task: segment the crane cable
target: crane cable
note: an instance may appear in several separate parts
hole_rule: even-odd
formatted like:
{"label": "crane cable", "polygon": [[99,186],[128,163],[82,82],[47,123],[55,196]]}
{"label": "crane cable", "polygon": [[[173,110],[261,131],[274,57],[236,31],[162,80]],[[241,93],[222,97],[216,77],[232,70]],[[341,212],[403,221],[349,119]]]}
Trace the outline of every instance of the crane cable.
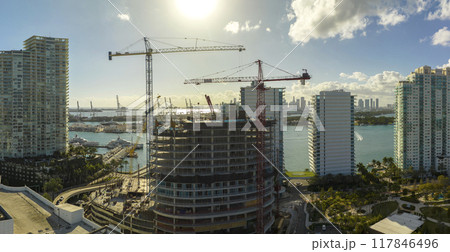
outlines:
{"label": "crane cable", "polygon": [[295,76],[295,74],[293,74],[287,71],[271,65],[265,62],[261,62],[264,64],[268,66],[274,68],[272,69],[276,69],[282,72],[286,73],[290,75]]}
{"label": "crane cable", "polygon": [[[199,77],[198,79],[199,79],[212,76],[215,75],[226,72],[237,69],[241,68],[245,68],[245,69],[253,65],[254,63],[255,62],[251,62],[251,63],[239,66],[224,70],[220,71],[214,73]],[[238,72],[241,72],[239,71],[236,72],[232,74],[234,74]],[[229,74],[227,77],[230,76]]]}
{"label": "crane cable", "polygon": [[185,37],[153,37],[150,39],[159,39],[176,40],[196,40],[198,41],[211,42],[226,45],[234,46],[238,46],[238,44],[235,44],[218,41],[206,39],[201,38]]}

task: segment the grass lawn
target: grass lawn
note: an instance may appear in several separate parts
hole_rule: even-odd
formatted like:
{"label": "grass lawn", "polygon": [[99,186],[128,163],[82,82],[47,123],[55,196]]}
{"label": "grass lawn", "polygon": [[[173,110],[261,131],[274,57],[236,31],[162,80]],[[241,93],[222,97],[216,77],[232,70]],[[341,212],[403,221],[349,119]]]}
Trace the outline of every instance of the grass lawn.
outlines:
{"label": "grass lawn", "polygon": [[450,217],[448,214],[448,207],[424,207],[420,209],[423,214],[427,217],[446,222],[450,222]]}
{"label": "grass lawn", "polygon": [[388,201],[390,202],[385,202],[377,204],[373,206],[372,207],[372,215],[377,216],[377,215],[381,215],[384,219],[386,217],[393,212],[398,208],[398,203],[395,201]]}
{"label": "grass lawn", "polygon": [[410,196],[406,197],[401,197],[400,199],[404,201],[406,201],[412,203],[420,203],[420,201],[414,197]]}
{"label": "grass lawn", "polygon": [[450,232],[450,228],[442,224],[440,226],[439,224],[426,220],[423,225],[417,230],[413,233],[424,234],[449,234]]}
{"label": "grass lawn", "polygon": [[302,178],[313,177],[316,175],[313,172],[309,171],[293,171],[295,172],[290,171],[286,171],[285,173],[288,177],[293,178]]}

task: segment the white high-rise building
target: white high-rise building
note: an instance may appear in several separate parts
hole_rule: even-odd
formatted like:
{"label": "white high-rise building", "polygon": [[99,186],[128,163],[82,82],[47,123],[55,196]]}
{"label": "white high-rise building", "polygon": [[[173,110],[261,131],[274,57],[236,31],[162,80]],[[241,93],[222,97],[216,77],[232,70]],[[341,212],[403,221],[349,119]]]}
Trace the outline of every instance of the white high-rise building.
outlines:
{"label": "white high-rise building", "polygon": [[425,170],[444,168],[449,168],[450,162],[450,68],[442,69],[432,69],[428,66],[424,66],[417,69],[408,76],[406,81],[399,82],[396,87],[396,98],[394,107],[396,116],[395,121],[394,146],[394,158],[399,168],[404,169],[412,167],[416,170],[422,168]]}
{"label": "white high-rise building", "polygon": [[[309,160],[311,170],[320,176],[331,174],[338,174],[349,175],[355,173],[354,138],[354,104],[355,98],[348,92],[340,90],[334,91],[323,91],[318,95],[313,96],[311,103],[313,109],[312,116],[314,123],[309,124]],[[318,126],[317,119],[319,119],[324,128],[322,131]]]}
{"label": "white high-rise building", "polygon": [[[275,148],[273,150],[274,163],[280,171],[284,171],[284,154],[283,135],[282,122],[281,124],[282,116],[282,111],[272,111],[270,108],[271,105],[281,105],[285,104],[285,88],[273,88],[267,87],[267,89],[265,92],[266,114],[266,119],[271,120],[275,120],[276,122],[274,129],[274,137],[273,139]],[[256,110],[257,96],[257,91],[255,88],[255,82],[250,86],[241,88],[241,105],[248,105],[254,111]]]}
{"label": "white high-rise building", "polygon": [[52,155],[56,151],[66,150],[68,138],[68,114],[67,110],[68,94],[68,39],[34,36],[24,41],[24,50],[0,51],[0,158],[20,158]]}

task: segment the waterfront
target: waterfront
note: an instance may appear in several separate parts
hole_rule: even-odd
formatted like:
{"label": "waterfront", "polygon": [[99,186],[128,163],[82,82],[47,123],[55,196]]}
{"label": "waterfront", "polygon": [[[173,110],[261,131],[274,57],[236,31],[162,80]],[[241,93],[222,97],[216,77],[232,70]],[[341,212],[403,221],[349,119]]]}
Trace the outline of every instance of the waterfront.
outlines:
{"label": "waterfront", "polygon": [[[375,125],[373,126],[355,126],[355,162],[358,163],[360,162],[366,164],[374,159],[379,160],[386,156],[391,158],[393,154],[393,125]],[[301,131],[295,131],[295,126],[288,126],[288,131],[284,133],[285,166],[286,170],[293,171],[303,171],[309,168],[308,151],[308,132],[306,127]]]}
{"label": "waterfront", "polygon": [[[376,126],[355,126],[355,131],[357,135],[355,138],[355,153],[356,163],[361,162],[365,164],[374,159],[381,160],[384,156],[392,157],[393,153],[393,125],[378,125]],[[308,133],[306,128],[301,131],[295,131],[295,126],[288,126],[288,131],[284,133],[285,166],[286,170],[293,171],[303,171],[309,168],[308,151]],[[97,141],[100,145],[105,145],[112,140],[118,137],[130,141],[135,142],[138,136],[133,133],[123,133],[119,134],[105,133],[79,132],[69,132],[70,139],[77,135],[91,141]],[[146,153],[146,145],[144,144],[144,149],[136,150],[138,158],[133,159],[133,170],[137,169],[138,163],[142,168],[146,163],[146,159],[144,153]],[[97,153],[104,154],[109,150],[103,148],[99,148]],[[139,143],[143,144],[146,138],[141,137]],[[127,158],[126,160],[130,163],[131,160]]]}

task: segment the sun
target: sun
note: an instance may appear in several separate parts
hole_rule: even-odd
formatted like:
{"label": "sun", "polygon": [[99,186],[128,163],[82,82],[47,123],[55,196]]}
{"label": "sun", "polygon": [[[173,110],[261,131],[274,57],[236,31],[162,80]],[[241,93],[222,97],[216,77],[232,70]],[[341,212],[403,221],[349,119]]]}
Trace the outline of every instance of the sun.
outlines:
{"label": "sun", "polygon": [[186,16],[193,19],[202,19],[208,16],[213,12],[217,5],[218,0],[176,0],[176,3],[179,10]]}

